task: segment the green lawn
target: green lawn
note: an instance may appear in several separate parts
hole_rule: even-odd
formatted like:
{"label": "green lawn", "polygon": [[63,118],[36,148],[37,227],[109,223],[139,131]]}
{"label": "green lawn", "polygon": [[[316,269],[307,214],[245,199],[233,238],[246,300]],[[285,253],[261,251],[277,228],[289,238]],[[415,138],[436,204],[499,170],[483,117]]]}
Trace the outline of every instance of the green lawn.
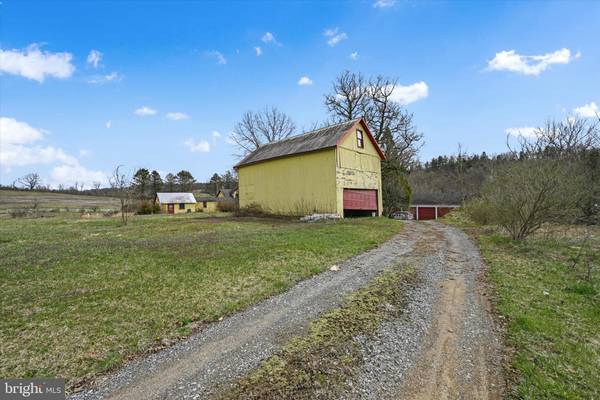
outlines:
{"label": "green lawn", "polygon": [[[507,344],[514,348],[511,363],[509,397],[523,399],[587,399],[600,398],[600,227],[591,228],[593,235],[583,249],[579,262],[573,268],[573,262],[581,251],[584,228],[563,226],[542,232],[522,243],[513,242],[500,233],[490,229],[470,228],[478,239],[485,259],[490,267],[489,278],[495,289],[495,303],[497,311],[507,321],[506,332]],[[586,258],[594,268],[591,281],[587,279]]]}
{"label": "green lawn", "polygon": [[374,247],[402,229],[399,221],[369,218],[310,224],[286,220],[240,218],[206,218],[202,214],[175,216],[134,217],[128,226],[122,228],[116,219],[43,218],[39,219],[5,219],[0,222],[0,342],[0,377],[56,376],[66,378],[69,385],[121,364],[125,359],[155,346],[163,339],[185,336],[203,322],[212,321],[286,289],[298,281],[323,270],[332,264]]}

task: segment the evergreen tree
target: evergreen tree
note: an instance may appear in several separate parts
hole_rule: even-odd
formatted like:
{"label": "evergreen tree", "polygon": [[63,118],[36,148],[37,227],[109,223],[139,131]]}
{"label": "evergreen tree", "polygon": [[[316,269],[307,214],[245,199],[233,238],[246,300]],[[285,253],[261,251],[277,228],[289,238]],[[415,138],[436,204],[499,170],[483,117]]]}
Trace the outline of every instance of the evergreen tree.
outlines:
{"label": "evergreen tree", "polygon": [[145,168],[141,168],[136,171],[133,177],[133,183],[136,195],[143,200],[147,198],[150,180],[150,172]]}
{"label": "evergreen tree", "polygon": [[155,197],[157,192],[162,191],[163,181],[159,173],[155,170],[153,170],[150,175],[150,185],[152,196],[153,197]]}
{"label": "evergreen tree", "polygon": [[177,179],[172,173],[168,173],[165,178],[165,184],[167,192],[174,192],[177,181]]}
{"label": "evergreen tree", "polygon": [[193,176],[190,172],[186,170],[183,170],[179,172],[178,171],[176,179],[180,187],[180,190],[184,192],[189,192],[193,190],[193,186],[195,182],[195,178]]}

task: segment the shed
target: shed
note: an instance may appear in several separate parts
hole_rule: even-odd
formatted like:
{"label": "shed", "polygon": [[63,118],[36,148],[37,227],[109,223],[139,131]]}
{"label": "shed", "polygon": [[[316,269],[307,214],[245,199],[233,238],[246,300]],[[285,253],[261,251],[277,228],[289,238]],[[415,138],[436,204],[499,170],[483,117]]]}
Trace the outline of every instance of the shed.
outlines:
{"label": "shed", "polygon": [[238,173],[239,183],[239,206],[243,208],[252,205],[257,205],[267,212],[286,215],[305,215],[315,213],[333,213],[341,216],[362,215],[382,215],[381,182],[381,162],[385,157],[380,147],[370,132],[368,127],[362,117],[312,131],[262,146],[242,159],[235,167]]}
{"label": "shed", "polygon": [[440,218],[452,211],[454,209],[459,208],[459,205],[426,205],[411,205],[410,210],[416,220],[432,220]]}
{"label": "shed", "polygon": [[161,212],[172,214],[190,212],[195,211],[196,207],[196,199],[192,193],[164,193],[160,192],[156,194],[155,200],[160,206]]}

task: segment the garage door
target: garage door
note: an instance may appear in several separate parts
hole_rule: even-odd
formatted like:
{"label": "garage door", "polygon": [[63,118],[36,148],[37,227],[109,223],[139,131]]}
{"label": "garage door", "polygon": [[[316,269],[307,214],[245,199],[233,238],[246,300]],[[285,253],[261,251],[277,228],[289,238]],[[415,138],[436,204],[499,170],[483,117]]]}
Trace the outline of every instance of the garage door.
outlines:
{"label": "garage door", "polygon": [[419,207],[418,210],[418,219],[421,220],[431,220],[435,219],[435,207]]}
{"label": "garage door", "polygon": [[377,211],[377,190],[357,189],[344,189],[343,200],[344,205],[344,209],[349,210],[368,210]]}

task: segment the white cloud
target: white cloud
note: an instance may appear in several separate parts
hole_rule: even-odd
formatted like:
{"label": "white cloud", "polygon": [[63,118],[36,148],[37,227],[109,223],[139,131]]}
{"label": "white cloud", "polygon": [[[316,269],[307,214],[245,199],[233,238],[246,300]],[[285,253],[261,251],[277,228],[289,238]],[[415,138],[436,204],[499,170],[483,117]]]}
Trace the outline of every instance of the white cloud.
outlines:
{"label": "white cloud", "polygon": [[[91,187],[92,182],[96,181],[106,183],[106,175],[100,171],[91,171],[82,166],[77,158],[54,146],[43,146],[35,143],[44,139],[44,130],[34,128],[24,122],[17,121],[12,118],[0,117],[0,166],[4,169],[9,170],[13,167],[46,164],[61,164],[53,168],[51,184],[62,184],[71,185],[76,181]],[[82,157],[91,154],[88,150],[82,149],[78,152]]]}
{"label": "white cloud", "polygon": [[373,3],[373,7],[376,8],[388,8],[393,6],[396,2],[396,0],[378,0]]}
{"label": "white cloud", "polygon": [[189,117],[187,114],[180,112],[170,112],[166,114],[166,117],[171,120],[177,121],[182,120],[189,119]]}
{"label": "white cloud", "polygon": [[109,129],[112,127],[112,120],[108,120],[105,124],[105,126],[108,130]]}
{"label": "white cloud", "polygon": [[0,117],[0,165],[8,169],[14,166],[22,166],[36,164],[45,164],[55,162],[60,162],[72,164],[78,162],[75,158],[65,153],[62,149],[51,146],[42,146],[34,144],[43,139],[44,135],[43,130],[37,129],[32,127],[27,123],[18,121],[12,118]]}
{"label": "white cloud", "polygon": [[327,39],[328,46],[329,45],[333,47],[335,46],[340,42],[346,39],[347,39],[347,34],[344,32],[340,32],[338,27],[331,29],[324,30],[326,31],[322,34],[329,39]]}
{"label": "white cloud", "polygon": [[212,132],[212,137],[216,139],[221,138],[222,135],[219,133],[221,132],[215,131]]}
{"label": "white cloud", "polygon": [[261,47],[259,46],[258,46],[254,47],[254,48],[256,56],[261,56],[263,52]]}
{"label": "white cloud", "polygon": [[92,153],[89,150],[85,149],[80,149],[79,151],[79,155],[83,157],[89,156]]}
{"label": "white cloud", "polygon": [[519,128],[509,128],[505,130],[505,133],[511,136],[517,137],[536,138],[538,129],[534,127],[521,127]]}
{"label": "white cloud", "polygon": [[99,84],[99,85],[112,82],[118,82],[122,80],[122,75],[116,72],[112,72],[112,73],[105,75],[96,75],[89,78],[87,82],[91,84]]}
{"label": "white cloud", "polygon": [[569,49],[565,48],[553,52],[541,55],[527,56],[517,54],[514,50],[506,51],[502,51],[496,54],[494,58],[488,62],[488,70],[505,71],[517,72],[526,75],[532,75],[536,76],[547,69],[553,64],[567,64],[575,58],[579,57],[581,53],[577,53],[573,58]]}
{"label": "white cloud", "polygon": [[208,56],[215,59],[218,65],[223,65],[227,64],[227,61],[223,54],[221,52],[214,50],[206,53],[207,55]]}
{"label": "white cloud", "polygon": [[57,53],[52,53],[45,51],[41,51],[37,44],[32,44],[24,50],[0,50],[0,71],[11,74],[18,75],[40,82],[43,82],[47,76],[63,79],[69,78],[75,70],[75,66],[71,62],[73,55],[67,52]]}
{"label": "white cloud", "polygon": [[144,106],[135,110],[134,113],[139,116],[149,116],[154,115],[158,112],[150,107]]}
{"label": "white cloud", "polygon": [[313,81],[307,76],[303,76],[299,79],[298,84],[298,85],[302,86],[306,86],[314,84],[313,83]]}
{"label": "white cloud", "polygon": [[108,179],[106,173],[98,170],[90,170],[79,164],[72,165],[68,164],[63,164],[53,168],[51,175],[52,184],[56,186],[60,184],[67,186],[72,186],[76,181],[85,188],[91,188],[94,182],[100,182],[102,186],[108,184]]}
{"label": "white cloud", "polygon": [[210,150],[210,144],[208,141],[204,140],[197,140],[197,141],[191,138],[185,141],[184,144],[191,152],[209,152]]}
{"label": "white cloud", "polygon": [[399,85],[396,86],[392,94],[391,99],[398,102],[403,105],[407,105],[414,102],[424,98],[428,97],[428,86],[425,82],[421,81],[413,84],[405,86]]}
{"label": "white cloud", "polygon": [[574,108],[573,112],[579,116],[585,118],[591,118],[596,117],[600,115],[600,111],[598,107],[595,102],[592,102],[579,107]]}
{"label": "white cloud", "polygon": [[87,63],[91,65],[96,69],[99,65],[100,61],[102,60],[103,55],[100,51],[92,49],[89,53],[87,57]]}
{"label": "white cloud", "polygon": [[356,60],[358,59],[358,52],[354,52],[352,53],[351,53],[349,57],[351,58],[349,59]]}
{"label": "white cloud", "polygon": [[19,144],[28,144],[39,140],[43,138],[43,131],[34,128],[24,122],[20,122],[12,118],[0,117],[0,141],[1,147],[8,144],[12,145]]}
{"label": "white cloud", "polygon": [[262,40],[265,43],[269,43],[274,44],[280,46],[282,45],[275,37],[271,32],[266,32],[262,37],[261,41]]}

